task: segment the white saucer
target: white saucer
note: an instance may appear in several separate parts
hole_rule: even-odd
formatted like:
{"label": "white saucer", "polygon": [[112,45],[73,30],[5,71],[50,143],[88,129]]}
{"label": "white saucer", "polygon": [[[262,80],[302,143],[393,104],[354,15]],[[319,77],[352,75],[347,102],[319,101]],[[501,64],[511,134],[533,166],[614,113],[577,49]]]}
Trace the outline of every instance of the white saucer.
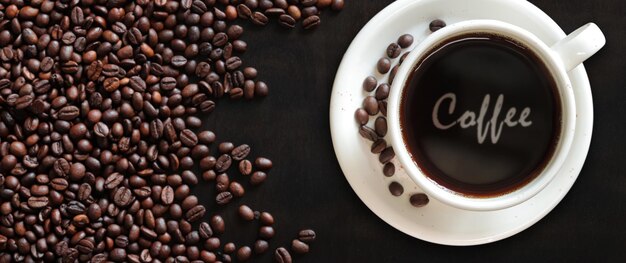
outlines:
{"label": "white saucer", "polygon": [[[356,37],[346,53],[336,76],[330,105],[330,120],[332,137],[336,155],[347,180],[360,198],[375,214],[392,226],[409,235],[430,242],[449,245],[475,245],[493,242],[509,237],[531,226],[551,211],[562,199],[573,185],[583,165],[590,145],[593,122],[593,108],[590,86],[584,67],[580,66],[569,73],[576,99],[578,116],[575,136],[572,148],[563,167],[553,181],[540,193],[524,203],[504,210],[488,212],[475,212],[456,209],[432,199],[426,207],[416,208],[411,206],[408,199],[410,195],[421,191],[400,168],[393,177],[385,178],[376,155],[370,153],[370,142],[359,136],[354,114],[366,95],[361,88],[364,78],[374,73],[377,60],[384,55],[387,45],[406,33],[412,33],[417,43],[429,35],[428,24],[434,19],[442,19],[449,24],[470,19],[496,19],[517,25],[535,34],[549,45],[564,37],[564,33],[556,23],[538,8],[528,2],[519,0],[399,0],[390,5],[373,18]],[[389,193],[388,184],[392,181],[399,181],[405,189],[403,196],[395,197]],[[394,160],[397,168],[399,163]]]}

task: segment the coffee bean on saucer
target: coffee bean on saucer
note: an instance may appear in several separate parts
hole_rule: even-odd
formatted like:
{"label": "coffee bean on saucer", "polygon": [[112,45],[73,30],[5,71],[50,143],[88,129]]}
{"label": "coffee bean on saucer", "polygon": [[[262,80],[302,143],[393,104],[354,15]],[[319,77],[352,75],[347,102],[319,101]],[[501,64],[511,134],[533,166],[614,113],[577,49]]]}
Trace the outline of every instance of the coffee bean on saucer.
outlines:
{"label": "coffee bean on saucer", "polygon": [[378,106],[378,102],[375,97],[371,96],[367,96],[363,101],[362,107],[363,107],[368,114],[373,116],[374,115],[378,114],[379,110]]}
{"label": "coffee bean on saucer", "polygon": [[427,195],[423,193],[419,193],[411,195],[410,200],[411,205],[412,205],[415,207],[422,207],[428,204],[429,203],[429,199]]}
{"label": "coffee bean on saucer", "polygon": [[398,45],[402,48],[407,48],[413,44],[414,40],[413,36],[410,34],[405,34],[401,36],[400,36],[397,41]]}
{"label": "coffee bean on saucer", "polygon": [[397,58],[400,54],[402,49],[399,44],[395,43],[391,43],[387,48],[386,53],[389,58]]}
{"label": "coffee bean on saucer", "polygon": [[393,84],[393,82],[394,80],[400,65],[401,64],[396,64],[391,70],[389,74],[389,80],[388,78],[389,85]]}
{"label": "coffee bean on saucer", "polygon": [[379,138],[375,130],[366,126],[361,126],[359,130],[359,134],[364,138],[371,141],[375,141]]}
{"label": "coffee bean on saucer", "polygon": [[369,115],[367,111],[362,108],[360,108],[356,110],[355,115],[355,119],[356,119],[358,124],[363,125],[367,124],[369,120]]}
{"label": "coffee bean on saucer", "polygon": [[374,90],[376,88],[377,84],[377,79],[373,76],[367,76],[363,82],[363,88],[365,91],[370,92]]}
{"label": "coffee bean on saucer", "polygon": [[379,157],[379,161],[384,164],[390,161],[395,157],[395,153],[392,147],[389,147],[382,151]]}
{"label": "coffee bean on saucer", "polygon": [[381,114],[386,117],[387,115],[387,101],[379,101],[378,103],[378,107]]}
{"label": "coffee bean on saucer", "polygon": [[387,144],[385,140],[383,139],[378,139],[372,144],[371,148],[371,152],[375,154],[379,154],[380,153],[387,148]]}
{"label": "coffee bean on saucer", "polygon": [[383,167],[383,173],[386,177],[390,177],[394,175],[395,173],[395,165],[391,162],[387,162]]}
{"label": "coffee bean on saucer", "polygon": [[393,196],[399,196],[403,194],[404,190],[403,186],[400,183],[396,182],[391,182],[388,187],[390,192]]}
{"label": "coffee bean on saucer", "polygon": [[387,133],[387,122],[385,118],[383,117],[378,117],[375,121],[374,125],[375,129],[376,132],[379,137],[384,137]]}
{"label": "coffee bean on saucer", "polygon": [[434,32],[446,26],[446,23],[442,20],[440,19],[436,19],[430,22],[432,23],[429,24],[429,28],[431,32]]}
{"label": "coffee bean on saucer", "polygon": [[388,98],[390,90],[390,85],[386,83],[381,83],[376,90],[375,94],[375,98],[378,100],[383,100]]}
{"label": "coffee bean on saucer", "polygon": [[384,74],[388,73],[391,67],[391,61],[387,58],[381,58],[377,63],[377,69],[379,73]]}

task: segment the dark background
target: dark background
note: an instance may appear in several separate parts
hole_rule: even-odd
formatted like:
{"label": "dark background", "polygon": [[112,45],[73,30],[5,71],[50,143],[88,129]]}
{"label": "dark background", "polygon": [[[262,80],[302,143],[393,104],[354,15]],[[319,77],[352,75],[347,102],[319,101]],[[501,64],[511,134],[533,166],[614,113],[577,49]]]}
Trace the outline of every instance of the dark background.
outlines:
{"label": "dark background", "polygon": [[[626,172],[624,154],[626,99],[626,45],[626,14],[626,2],[621,0],[586,1],[580,0],[567,1],[539,0],[531,1],[555,20],[568,33],[587,22],[592,21],[598,24],[608,38],[606,47],[585,63],[594,95],[595,115],[594,135],[587,160],[577,181],[567,196],[549,215],[522,233],[495,243],[471,247],[451,247],[432,244],[406,235],[396,230],[374,215],[360,200],[350,187],[339,167],[332,147],[329,124],[329,102],[335,74],[344,53],[354,37],[367,21],[392,1],[352,0],[341,13],[329,12],[323,13],[321,26],[313,32],[305,32],[300,28],[285,30],[273,23],[262,29],[244,23],[247,32],[244,36],[250,47],[244,58],[245,63],[259,68],[261,78],[270,85],[270,96],[252,103],[220,101],[217,109],[209,118],[207,125],[218,134],[218,139],[251,144],[254,154],[270,157],[276,164],[264,186],[247,189],[247,195],[226,208],[218,209],[214,204],[212,187],[195,189],[212,211],[226,216],[228,233],[223,238],[235,240],[238,246],[249,244],[255,239],[256,225],[242,223],[234,216],[239,203],[249,204],[252,208],[271,212],[276,218],[277,235],[271,242],[272,248],[287,246],[301,228],[314,228],[319,237],[311,247],[311,253],[296,258],[296,262],[503,262],[626,262]],[[261,262],[271,262],[273,253],[256,259]]]}

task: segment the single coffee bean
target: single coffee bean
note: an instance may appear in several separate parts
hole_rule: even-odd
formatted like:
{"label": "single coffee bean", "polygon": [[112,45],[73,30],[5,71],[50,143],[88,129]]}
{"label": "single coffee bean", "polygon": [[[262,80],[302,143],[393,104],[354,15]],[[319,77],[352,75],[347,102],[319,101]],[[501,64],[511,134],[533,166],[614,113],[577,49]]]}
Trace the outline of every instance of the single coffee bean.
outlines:
{"label": "single coffee bean", "polygon": [[259,228],[259,237],[260,237],[267,240],[273,238],[275,234],[274,228],[270,226],[263,226]]}
{"label": "single coffee bean", "polygon": [[372,116],[378,114],[379,110],[378,106],[378,102],[375,97],[371,96],[367,96],[363,101],[362,107],[363,107],[368,114]]}
{"label": "single coffee bean", "polygon": [[376,133],[378,136],[383,137],[387,134],[387,122],[385,117],[378,117],[375,121],[374,125]]}
{"label": "single coffee bean", "polygon": [[295,240],[292,240],[291,249],[294,253],[299,254],[305,254],[309,252],[309,245],[297,239],[293,239]]}
{"label": "single coffee bean", "polygon": [[284,27],[287,28],[294,28],[296,23],[296,22],[295,18],[290,15],[286,14],[283,14],[279,16],[279,24]]}
{"label": "single coffee bean", "polygon": [[266,252],[269,248],[269,244],[267,241],[263,240],[256,240],[254,244],[254,248],[253,249],[255,254],[262,254]]}
{"label": "single coffee bean", "polygon": [[298,234],[298,239],[303,242],[309,243],[314,241],[316,238],[316,234],[313,230],[309,229],[303,229],[305,230],[301,230]]}
{"label": "single coffee bean", "polygon": [[161,192],[161,201],[164,203],[162,204],[168,205],[172,204],[174,200],[174,191],[172,187],[168,185],[166,186],[165,186]]}
{"label": "single coffee bean", "polygon": [[205,207],[201,205],[198,205],[194,207],[186,212],[185,217],[189,222],[194,222],[204,217],[204,215],[206,211]]}
{"label": "single coffee bean", "polygon": [[275,222],[274,218],[270,213],[266,212],[261,212],[258,217],[259,217],[259,220],[262,225],[269,226],[273,225]]}
{"label": "single coffee bean", "polygon": [[265,172],[259,171],[255,171],[250,178],[250,183],[253,185],[258,185],[264,182],[267,178],[267,174]]}
{"label": "single coffee bean", "polygon": [[267,158],[261,157],[257,157],[259,158],[256,158],[254,163],[257,168],[264,171],[270,170],[273,166],[273,164],[271,160]]}
{"label": "single coffee bean", "polygon": [[257,11],[252,14],[251,17],[252,22],[257,25],[264,26],[268,23],[269,19],[262,13]]}
{"label": "single coffee bean", "polygon": [[382,83],[384,84],[379,85],[375,93],[375,98],[378,100],[383,100],[388,98],[390,91],[390,85],[386,83]]}
{"label": "single coffee bean", "polygon": [[391,61],[387,58],[381,58],[377,63],[377,69],[379,73],[384,74],[388,73],[391,67]]}
{"label": "single coffee bean", "polygon": [[375,130],[369,127],[365,126],[361,126],[359,130],[359,134],[364,138],[371,141],[377,141],[379,138]]}
{"label": "single coffee bean", "polygon": [[387,48],[386,53],[389,58],[396,58],[400,55],[402,47],[399,44],[395,43],[391,43]]}
{"label": "single coffee bean", "polygon": [[199,234],[201,238],[206,239],[210,238],[213,234],[213,231],[211,227],[208,223],[204,222],[201,222],[199,226]]}
{"label": "single coffee bean", "polygon": [[379,154],[380,153],[387,148],[387,144],[385,140],[383,139],[378,139],[372,144],[371,148],[371,152],[375,154]]}
{"label": "single coffee bean", "polygon": [[413,36],[409,34],[404,34],[398,38],[397,43],[402,49],[407,48],[413,44],[414,40]]}
{"label": "single coffee bean", "polygon": [[238,166],[239,170],[239,172],[243,175],[250,175],[252,172],[252,163],[248,160],[243,159],[245,160],[240,161]]}
{"label": "single coffee bean", "polygon": [[383,167],[383,173],[386,177],[390,177],[394,175],[395,173],[395,165],[391,162],[387,162]]}
{"label": "single coffee bean", "polygon": [[233,149],[231,153],[232,159],[238,161],[242,160],[247,157],[250,152],[250,146],[246,144],[243,144]]}
{"label": "single coffee bean", "polygon": [[232,158],[227,154],[222,154],[217,160],[215,164],[215,171],[219,173],[221,173],[229,169],[232,163]]}
{"label": "single coffee bean", "polygon": [[403,186],[397,182],[391,182],[388,187],[390,192],[393,196],[399,196],[403,194],[404,190]]}
{"label": "single coffee bean", "polygon": [[248,246],[242,246],[244,247],[240,247],[237,251],[237,259],[239,262],[243,262],[248,261],[251,257],[252,253],[252,249]]}
{"label": "single coffee bean", "polygon": [[188,129],[184,129],[180,134],[180,139],[183,144],[189,147],[193,147],[194,146],[198,143],[198,139],[196,134],[192,131]]}
{"label": "single coffee bean", "polygon": [[219,205],[225,205],[231,202],[233,198],[233,194],[231,192],[227,191],[219,193],[216,197],[216,203]]}
{"label": "single coffee bean", "polygon": [[395,157],[395,153],[392,147],[389,147],[382,151],[379,157],[379,161],[384,164],[390,161]]}
{"label": "single coffee bean", "polygon": [[321,21],[318,15],[313,15],[304,19],[302,23],[303,28],[307,30],[313,29],[319,26],[319,25]]}
{"label": "single coffee bean", "polygon": [[280,247],[275,250],[275,260],[279,263],[290,263],[292,262],[292,258],[289,252],[284,247]]}
{"label": "single coffee bean", "polygon": [[240,218],[246,221],[250,221],[254,220],[254,214],[253,210],[249,207],[245,205],[241,205],[238,210],[238,215],[239,213]]}
{"label": "single coffee bean", "polygon": [[213,215],[215,216],[212,216],[209,222],[210,225],[214,232],[219,234],[224,233],[225,229],[225,223],[222,217],[218,215]]}
{"label": "single coffee bean", "polygon": [[366,77],[363,83],[363,89],[368,92],[369,92],[373,91],[376,87],[377,85],[377,79],[373,76],[369,76],[367,77]]}
{"label": "single coffee bean", "polygon": [[356,110],[355,115],[355,119],[356,119],[358,124],[363,125],[367,124],[369,120],[369,115],[367,111],[362,108],[360,108]]}
{"label": "single coffee bean", "polygon": [[442,20],[440,19],[436,19],[430,22],[432,23],[429,24],[429,28],[431,32],[434,32],[446,26],[446,23]]}
{"label": "single coffee bean", "polygon": [[419,193],[411,195],[410,200],[411,205],[412,205],[415,207],[421,207],[425,206],[429,203],[429,199],[427,195],[423,193]]}

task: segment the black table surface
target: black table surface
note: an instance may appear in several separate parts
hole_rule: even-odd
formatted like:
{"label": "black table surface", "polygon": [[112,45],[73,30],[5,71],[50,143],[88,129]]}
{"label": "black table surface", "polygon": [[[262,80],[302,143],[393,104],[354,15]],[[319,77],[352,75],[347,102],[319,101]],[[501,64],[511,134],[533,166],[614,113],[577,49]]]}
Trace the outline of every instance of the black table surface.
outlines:
{"label": "black table surface", "polygon": [[[274,23],[262,28],[245,25],[248,30],[244,37],[250,48],[243,61],[260,69],[260,75],[271,87],[269,97],[249,103],[220,101],[217,110],[208,118],[207,125],[218,134],[218,139],[251,144],[254,154],[270,157],[275,165],[264,186],[249,189],[244,197],[225,208],[209,207],[212,211],[225,215],[230,226],[239,229],[225,234],[224,239],[234,240],[240,246],[254,241],[256,225],[239,222],[234,215],[238,204],[245,203],[255,209],[272,212],[276,219],[277,236],[272,240],[272,247],[287,246],[301,228],[314,228],[318,235],[308,255],[294,258],[296,262],[513,262],[626,262],[626,123],[624,116],[626,112],[626,35],[626,0],[582,1],[535,0],[531,1],[555,20],[567,33],[592,20],[604,31],[608,41],[606,47],[585,63],[592,88],[595,110],[594,134],[587,159],[576,183],[560,204],[542,220],[519,234],[495,243],[470,247],[454,247],[431,244],[401,233],[380,219],[364,205],[351,188],[341,171],[332,146],[329,122],[329,103],[335,74],[344,53],[354,37],[370,18],[393,1],[389,0],[349,0],[341,13],[327,12],[323,14],[321,27],[311,33],[300,29],[284,30]],[[206,203],[211,203],[212,190],[206,191],[200,186],[195,189]],[[267,254],[257,259],[261,262],[271,262],[273,255]]]}

